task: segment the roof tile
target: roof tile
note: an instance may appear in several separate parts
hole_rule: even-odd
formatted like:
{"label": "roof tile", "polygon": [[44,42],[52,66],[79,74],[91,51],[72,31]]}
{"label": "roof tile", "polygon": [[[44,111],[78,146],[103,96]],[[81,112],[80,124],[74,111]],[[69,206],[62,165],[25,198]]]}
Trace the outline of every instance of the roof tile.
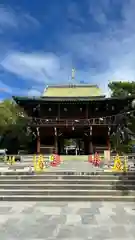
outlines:
{"label": "roof tile", "polygon": [[98,86],[94,85],[75,85],[69,86],[69,85],[67,86],[49,86],[44,90],[43,97],[90,97],[103,96],[101,89]]}

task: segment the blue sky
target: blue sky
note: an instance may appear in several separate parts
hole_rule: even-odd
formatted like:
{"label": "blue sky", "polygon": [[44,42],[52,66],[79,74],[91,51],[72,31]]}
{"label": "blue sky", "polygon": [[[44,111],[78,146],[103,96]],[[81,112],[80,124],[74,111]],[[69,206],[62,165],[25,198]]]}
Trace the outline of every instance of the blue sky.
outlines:
{"label": "blue sky", "polygon": [[116,80],[129,80],[131,81],[135,79],[135,0],[37,0],[28,1],[24,0],[0,0],[0,89],[4,89],[5,92],[0,91],[0,99],[14,95],[25,95],[32,96],[41,94],[46,85],[53,84],[66,84],[70,82],[71,76],[71,70],[73,66],[76,70],[76,83],[82,83],[97,84],[102,88],[104,93],[108,94],[107,86],[109,81]]}

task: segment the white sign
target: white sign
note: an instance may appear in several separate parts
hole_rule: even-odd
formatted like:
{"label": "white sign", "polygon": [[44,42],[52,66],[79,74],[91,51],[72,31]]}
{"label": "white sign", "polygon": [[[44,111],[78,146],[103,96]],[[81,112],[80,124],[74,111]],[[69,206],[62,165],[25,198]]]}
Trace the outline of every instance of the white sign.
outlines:
{"label": "white sign", "polygon": [[104,152],[104,156],[105,164],[108,164],[110,161],[110,150],[105,150]]}

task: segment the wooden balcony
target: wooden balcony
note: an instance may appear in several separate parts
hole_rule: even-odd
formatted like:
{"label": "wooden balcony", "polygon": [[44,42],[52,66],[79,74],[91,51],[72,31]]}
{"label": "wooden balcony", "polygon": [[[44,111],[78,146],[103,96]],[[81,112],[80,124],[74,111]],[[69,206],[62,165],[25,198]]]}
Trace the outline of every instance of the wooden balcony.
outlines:
{"label": "wooden balcony", "polygon": [[55,119],[37,118],[29,118],[28,124],[31,126],[35,126],[37,127],[44,126],[54,127],[67,126],[65,127],[72,126],[80,127],[83,126],[97,126],[101,125],[106,126],[110,126],[115,125],[114,122],[114,118],[113,116],[110,116],[105,118],[100,118],[82,119]]}

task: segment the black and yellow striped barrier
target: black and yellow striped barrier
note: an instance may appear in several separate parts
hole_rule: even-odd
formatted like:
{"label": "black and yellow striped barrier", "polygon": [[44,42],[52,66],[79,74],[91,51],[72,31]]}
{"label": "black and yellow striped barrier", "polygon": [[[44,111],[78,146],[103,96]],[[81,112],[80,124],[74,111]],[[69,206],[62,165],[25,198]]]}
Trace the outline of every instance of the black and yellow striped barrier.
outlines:
{"label": "black and yellow striped barrier", "polygon": [[48,162],[49,164],[49,159],[48,159],[42,155],[36,156],[36,154],[33,158],[34,171],[39,172],[45,171],[49,166]]}
{"label": "black and yellow striped barrier", "polygon": [[16,161],[15,160],[15,156],[5,156],[4,158],[4,162],[10,165],[13,165]]}
{"label": "black and yellow striped barrier", "polygon": [[122,161],[119,155],[117,154],[114,159],[114,163],[112,167],[108,170],[104,170],[106,171],[115,172],[128,172],[128,161],[126,157],[125,156],[123,160]]}

